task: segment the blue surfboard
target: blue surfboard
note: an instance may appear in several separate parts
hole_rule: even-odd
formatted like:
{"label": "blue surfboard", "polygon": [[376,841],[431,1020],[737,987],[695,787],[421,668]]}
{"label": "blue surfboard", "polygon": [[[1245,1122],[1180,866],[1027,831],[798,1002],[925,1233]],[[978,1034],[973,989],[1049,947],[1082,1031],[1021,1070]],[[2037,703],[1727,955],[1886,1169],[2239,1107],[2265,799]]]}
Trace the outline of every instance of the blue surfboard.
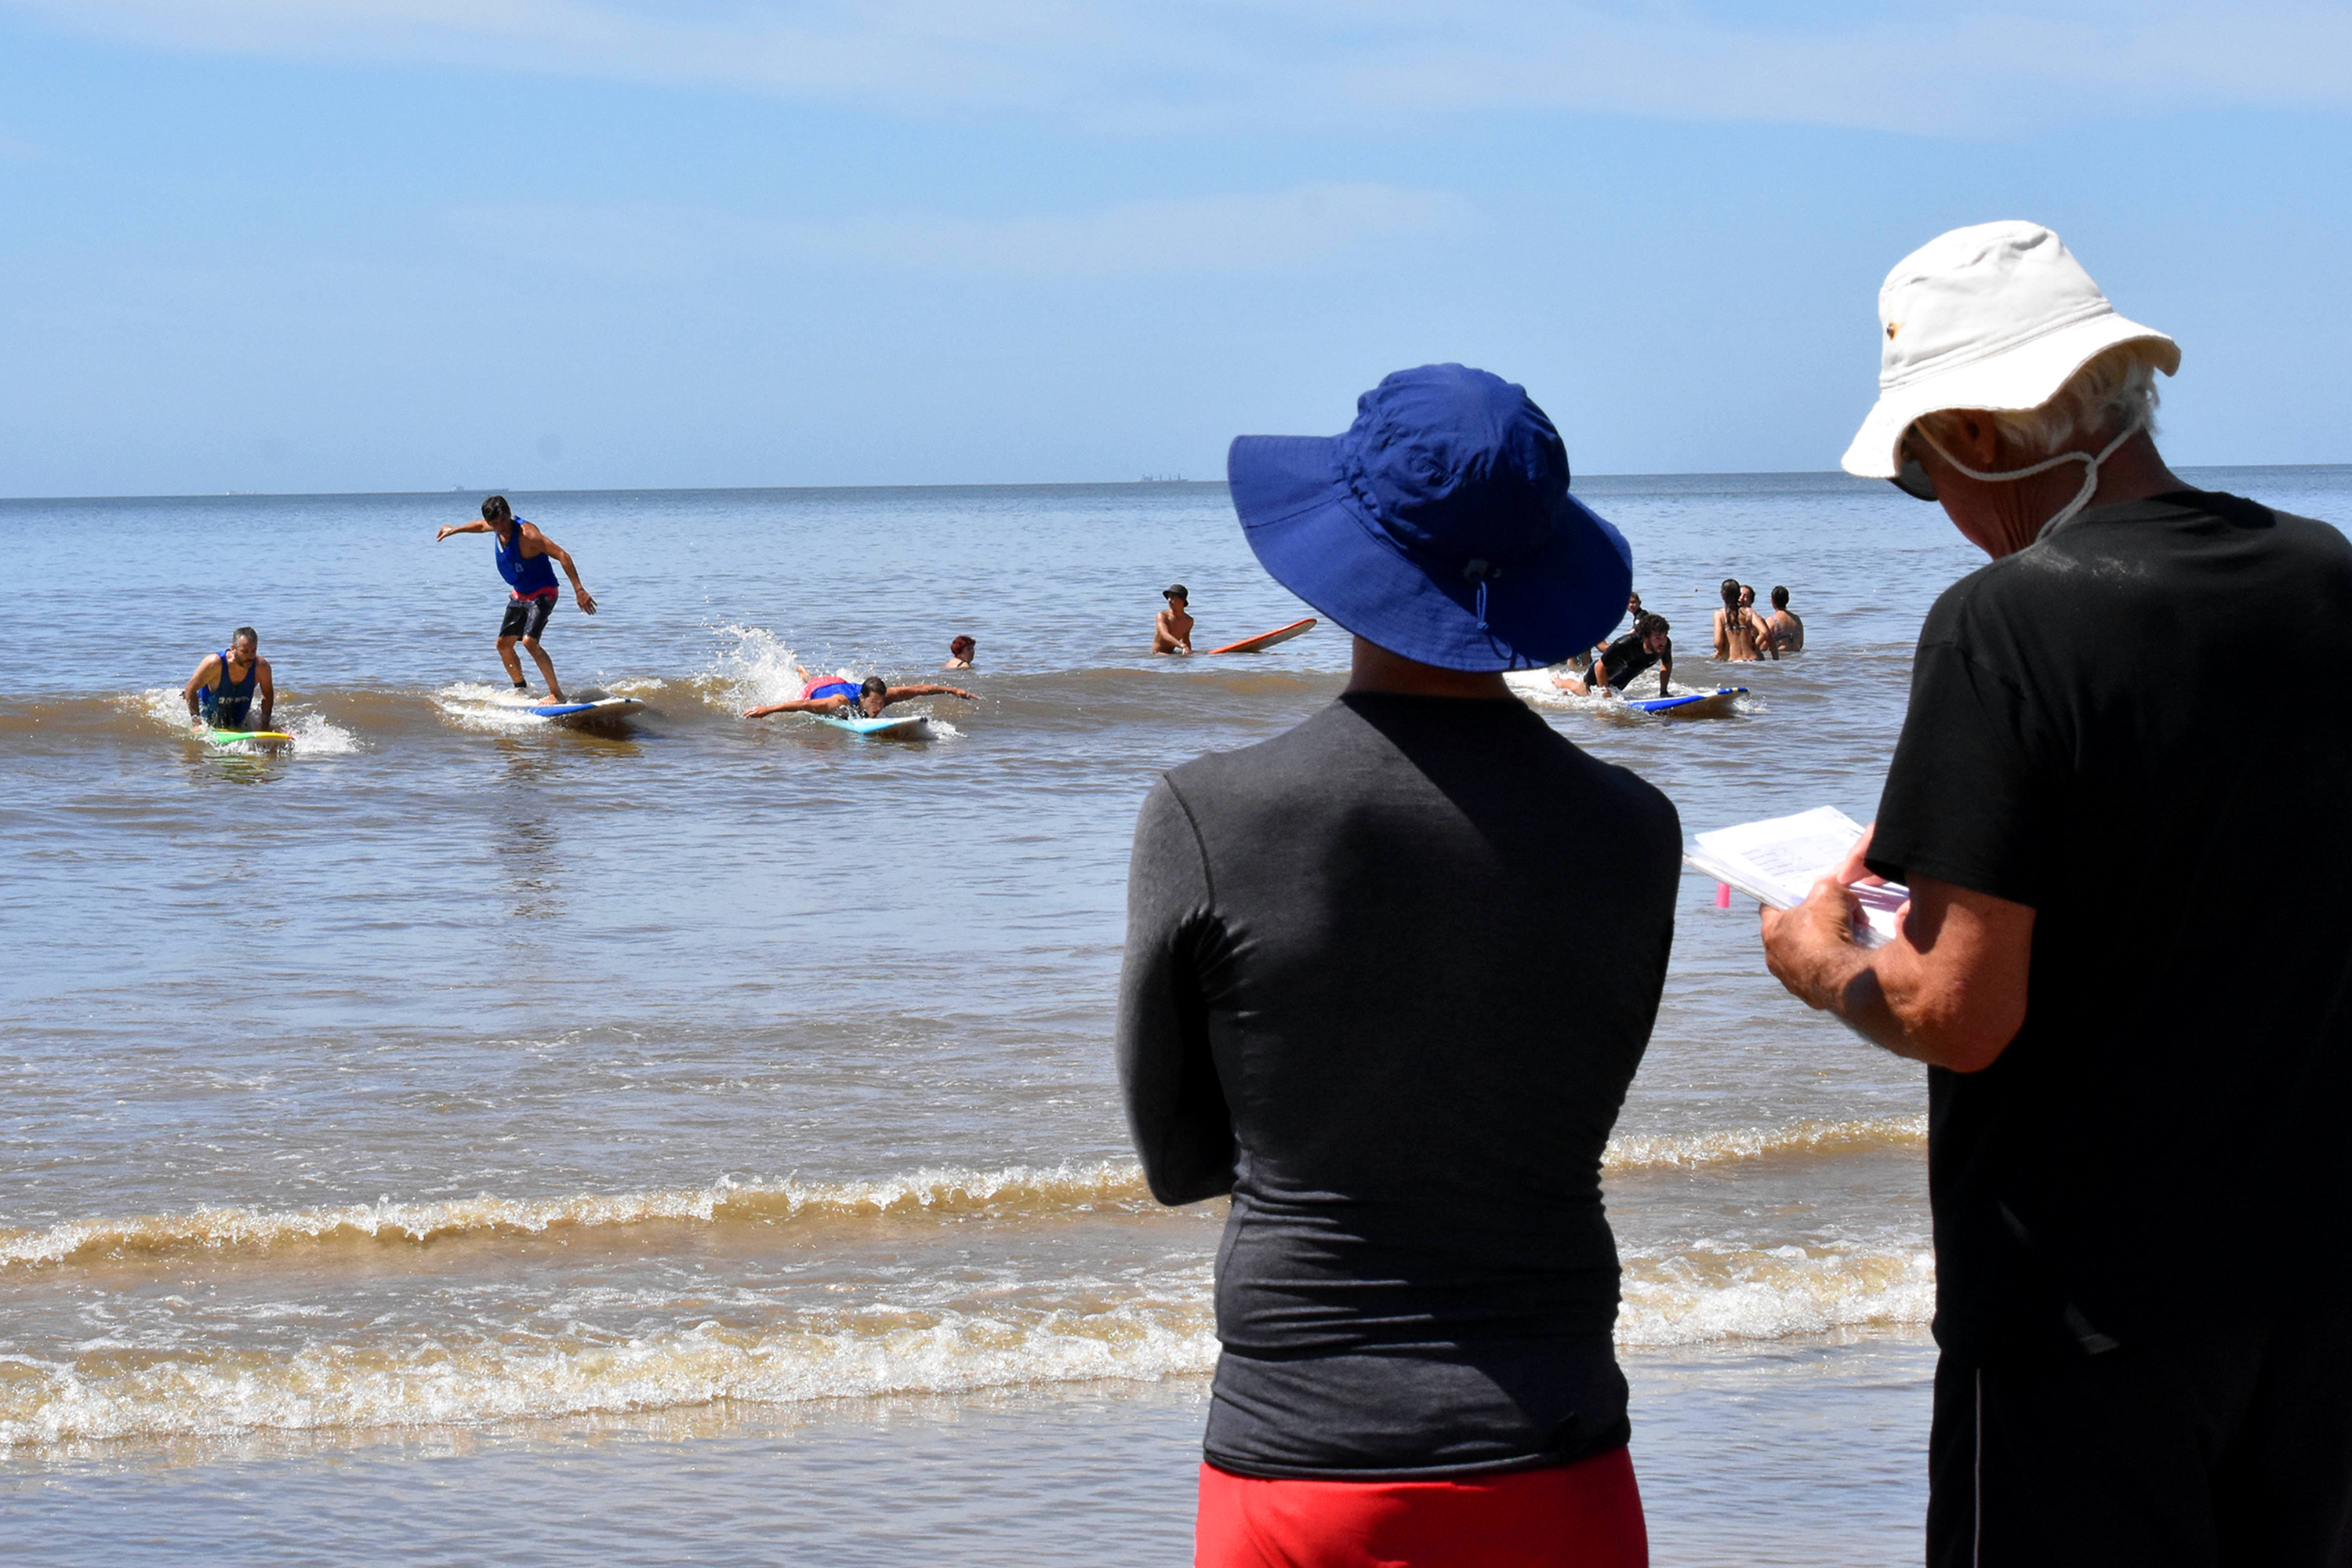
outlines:
{"label": "blue surfboard", "polygon": [[1627,700],[1624,706],[1645,712],[1682,717],[1712,717],[1731,713],[1735,698],[1748,694],[1746,688],[1720,688],[1713,693],[1687,693],[1653,699]]}

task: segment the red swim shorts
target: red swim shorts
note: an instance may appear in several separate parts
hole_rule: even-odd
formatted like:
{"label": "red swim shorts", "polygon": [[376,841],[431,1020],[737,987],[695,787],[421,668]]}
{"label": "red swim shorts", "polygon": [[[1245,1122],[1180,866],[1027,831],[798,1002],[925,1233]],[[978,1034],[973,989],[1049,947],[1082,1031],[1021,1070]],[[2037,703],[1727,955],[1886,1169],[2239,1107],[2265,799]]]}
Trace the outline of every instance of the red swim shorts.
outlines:
{"label": "red swim shorts", "polygon": [[1646,1531],[1634,1473],[1627,1450],[1622,1447],[1570,1465],[1447,1480],[1397,1482],[1252,1479],[1202,1466],[1195,1549],[1198,1568],[1647,1568]]}

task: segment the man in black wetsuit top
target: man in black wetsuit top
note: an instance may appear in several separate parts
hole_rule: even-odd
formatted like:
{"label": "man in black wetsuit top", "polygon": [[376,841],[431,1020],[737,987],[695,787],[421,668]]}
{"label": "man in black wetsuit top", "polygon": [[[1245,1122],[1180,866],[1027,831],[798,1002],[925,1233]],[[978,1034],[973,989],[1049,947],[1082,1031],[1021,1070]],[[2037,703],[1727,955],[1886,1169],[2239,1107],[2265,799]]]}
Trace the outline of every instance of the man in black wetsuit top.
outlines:
{"label": "man in black wetsuit top", "polygon": [[[252,626],[237,626],[226,647],[202,660],[183,690],[192,726],[232,731],[268,730],[274,709],[274,681],[268,662],[257,654],[257,635]],[[257,722],[247,723],[253,717],[251,705],[257,695],[260,705]]]}
{"label": "man in black wetsuit top", "polygon": [[[1118,1027],[1118,1068],[1134,1141],[1153,1194],[1170,1205],[1233,1194],[1215,1284],[1220,1357],[1203,1448],[1196,1563],[1517,1561],[1623,1568],[1646,1560],[1622,1381],[1611,1345],[1620,1272],[1599,1189],[1601,1153],[1653,1026],[1671,940],[1681,835],[1673,805],[1636,775],[1585,753],[1511,695],[1499,671],[1545,666],[1592,643],[1622,612],[1631,557],[1621,535],[1570,497],[1561,439],[1520,387],[1447,364],[1393,374],[1361,400],[1355,427],[1337,438],[1242,437],[1232,445],[1228,477],[1247,541],[1272,576],[1355,637],[1351,679],[1339,698],[1284,735],[1172,769],[1144,802],[1135,837]],[[1593,965],[1579,956],[1594,906],[1615,911],[1618,961]]]}
{"label": "man in black wetsuit top", "polygon": [[1672,671],[1672,653],[1668,621],[1654,614],[1643,614],[1636,620],[1633,630],[1608,645],[1583,679],[1564,671],[1554,672],[1554,683],[1561,689],[1578,695],[1620,695],[1631,681],[1654,665],[1659,666],[1660,696],[1667,695]]}

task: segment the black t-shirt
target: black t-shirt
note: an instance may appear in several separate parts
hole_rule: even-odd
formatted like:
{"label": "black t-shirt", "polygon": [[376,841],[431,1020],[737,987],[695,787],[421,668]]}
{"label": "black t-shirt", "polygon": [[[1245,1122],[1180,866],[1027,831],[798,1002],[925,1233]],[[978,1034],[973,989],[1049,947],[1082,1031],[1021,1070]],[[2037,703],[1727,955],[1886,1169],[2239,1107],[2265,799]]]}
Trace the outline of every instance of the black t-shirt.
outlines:
{"label": "black t-shirt", "polygon": [[1600,659],[1612,689],[1621,690],[1633,679],[1671,655],[1652,654],[1644,647],[1643,637],[1636,631],[1619,637],[1609,644]]}
{"label": "black t-shirt", "polygon": [[1979,569],[1939,597],[1918,640],[1909,709],[1880,805],[1870,866],[1893,879],[1934,878],[2035,909],[2027,1020],[1996,1064],[1972,1076],[1930,1069],[1930,1164],[1939,1285],[1937,1334],[1945,1346],[1978,1356],[2072,1343],[2086,1349],[2344,1291],[2352,1193],[2352,717],[2327,685],[2352,623],[2352,545],[2334,528],[2223,494],[2188,491],[2085,511],[2028,549]]}
{"label": "black t-shirt", "polygon": [[[1632,773],[1587,756],[1518,701],[1348,694],[1282,737],[1178,767],[1149,796],[1137,825],[1118,1022],[1118,1066],[1135,1142],[1154,1194],[1166,1203],[1234,1194],[1215,1278],[1219,1363],[1204,1448],[1211,1462],[1239,1474],[1342,1479],[1456,1473],[1571,1461],[1626,1442],[1625,1392],[1609,1340],[1618,1305],[1618,1265],[1599,1189],[1600,1157],[1654,1021],[1671,938],[1681,834],[1672,805]],[[1581,940],[1594,906],[1614,910],[1624,940],[1620,963],[1591,963]]]}

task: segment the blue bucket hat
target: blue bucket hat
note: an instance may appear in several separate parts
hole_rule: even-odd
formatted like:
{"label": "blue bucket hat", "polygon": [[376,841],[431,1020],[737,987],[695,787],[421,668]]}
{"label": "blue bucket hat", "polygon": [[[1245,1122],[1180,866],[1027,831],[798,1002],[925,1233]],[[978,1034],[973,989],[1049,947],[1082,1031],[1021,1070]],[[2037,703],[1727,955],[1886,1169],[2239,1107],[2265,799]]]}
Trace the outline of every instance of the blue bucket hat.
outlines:
{"label": "blue bucket hat", "polygon": [[1395,372],[1360,399],[1357,421],[1338,437],[1237,437],[1228,452],[1231,497],[1252,550],[1273,578],[1342,627],[1401,656],[1448,669],[1484,671],[1546,666],[1589,648],[1623,616],[1632,579],[1630,547],[1615,528],[1571,497],[1565,448],[1552,423],[1518,385],[1456,363]]}

